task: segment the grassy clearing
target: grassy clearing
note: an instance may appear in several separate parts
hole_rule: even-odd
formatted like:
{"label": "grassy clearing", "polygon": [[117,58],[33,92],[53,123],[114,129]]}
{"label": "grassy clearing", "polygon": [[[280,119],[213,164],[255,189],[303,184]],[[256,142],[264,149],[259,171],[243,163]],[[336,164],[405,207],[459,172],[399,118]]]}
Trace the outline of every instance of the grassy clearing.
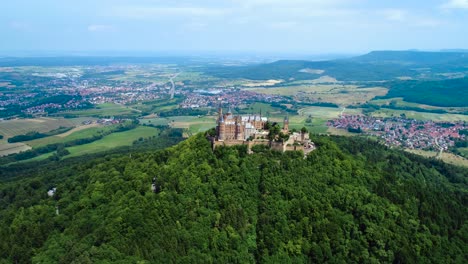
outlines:
{"label": "grassy clearing", "polygon": [[169,125],[174,128],[180,128],[187,129],[192,133],[196,133],[205,131],[216,126],[216,116],[206,117],[184,116],[180,116],[178,117],[170,117],[169,120],[170,120]]}
{"label": "grassy clearing", "polygon": [[345,136],[349,137],[359,135],[357,134],[348,132],[347,130],[343,129],[339,129],[331,127],[328,127],[326,132],[329,134],[334,135],[341,136]]}
{"label": "grassy clearing", "polygon": [[117,147],[126,146],[131,146],[135,140],[137,140],[141,137],[146,138],[144,137],[156,136],[159,130],[151,127],[140,126],[132,130],[116,133],[111,134],[101,139],[91,143],[83,145],[66,148],[71,153],[65,158],[79,156],[84,154],[88,154],[100,152],[109,150]]}
{"label": "grassy clearing", "polygon": [[[443,152],[440,158],[440,159],[445,162],[451,164],[459,166],[468,167],[468,159],[449,153]],[[426,157],[430,157],[431,158],[436,156],[438,152],[419,150],[415,150],[405,149],[405,151]]]}
{"label": "grassy clearing", "polygon": [[77,111],[63,112],[56,115],[71,115],[81,117],[87,117],[91,116],[96,117],[122,116],[137,116],[140,112],[136,110],[126,106],[122,105],[109,103],[104,103],[106,104],[102,104],[95,106],[97,107],[93,109],[81,110]]}
{"label": "grassy clearing", "polygon": [[464,157],[468,157],[468,148],[458,148],[458,152],[459,150],[460,152]]}
{"label": "grassy clearing", "polygon": [[[317,106],[313,106],[311,107],[303,108],[298,111],[299,115],[307,117],[310,116],[313,118],[319,118],[328,120],[331,119],[335,118],[339,118],[343,110],[342,108],[321,107]],[[344,112],[346,114],[354,114],[359,115],[357,114],[362,114],[362,110],[360,109],[345,109]]]}

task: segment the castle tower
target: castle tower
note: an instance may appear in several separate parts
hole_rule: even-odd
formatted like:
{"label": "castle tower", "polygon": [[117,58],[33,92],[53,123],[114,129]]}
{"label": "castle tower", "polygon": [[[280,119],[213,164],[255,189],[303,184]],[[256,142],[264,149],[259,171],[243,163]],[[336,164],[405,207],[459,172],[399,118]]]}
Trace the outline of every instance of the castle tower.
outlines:
{"label": "castle tower", "polygon": [[240,116],[237,116],[235,120],[235,139],[238,140],[243,140],[244,138],[243,128],[242,124],[242,120]]}
{"label": "castle tower", "polygon": [[287,115],[284,119],[284,123],[283,130],[287,132],[289,131],[289,118]]}
{"label": "castle tower", "polygon": [[226,128],[224,118],[221,114],[219,121],[218,122],[218,140],[222,141],[225,140],[225,132]]}

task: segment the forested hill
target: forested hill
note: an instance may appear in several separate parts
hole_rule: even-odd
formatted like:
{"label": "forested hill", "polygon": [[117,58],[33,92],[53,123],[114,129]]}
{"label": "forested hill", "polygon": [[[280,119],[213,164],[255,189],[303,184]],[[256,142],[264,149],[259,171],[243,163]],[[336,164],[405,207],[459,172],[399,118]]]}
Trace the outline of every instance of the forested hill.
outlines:
{"label": "forested hill", "polygon": [[213,67],[206,69],[206,73],[225,78],[245,78],[255,80],[282,79],[287,81],[291,79],[298,80],[308,80],[321,77],[326,75],[335,78],[339,81],[375,81],[394,80],[401,77],[409,77],[417,79],[441,79],[443,75],[448,73],[467,74],[468,52],[430,52],[408,51],[374,51],[367,54],[353,58],[332,60],[328,61],[312,61],[284,60],[266,64],[245,66]]}
{"label": "forested hill", "polygon": [[[304,159],[300,152],[276,153],[258,147],[256,154],[247,155],[244,147],[220,148],[213,152],[208,141],[200,134],[164,151],[101,158],[66,167],[44,170],[19,180],[0,183],[0,263],[269,263],[378,263],[466,263],[468,230],[467,219],[467,170],[388,149],[365,139],[324,137],[313,138],[319,148]],[[49,198],[46,191],[53,187],[57,187],[57,194]],[[151,192],[152,177],[156,177],[156,193]]]}
{"label": "forested hill", "polygon": [[387,62],[388,63],[394,63],[409,64],[423,66],[443,64],[447,64],[464,63],[465,66],[468,59],[468,52],[435,52],[413,51],[373,51],[367,54],[353,58],[351,60],[360,62],[381,63]]}

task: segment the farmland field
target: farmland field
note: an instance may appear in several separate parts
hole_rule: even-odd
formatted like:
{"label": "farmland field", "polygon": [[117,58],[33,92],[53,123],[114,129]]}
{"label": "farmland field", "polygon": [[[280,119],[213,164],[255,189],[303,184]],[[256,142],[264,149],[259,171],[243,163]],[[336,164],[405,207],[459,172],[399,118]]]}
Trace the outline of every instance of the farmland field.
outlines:
{"label": "farmland field", "polygon": [[159,130],[155,128],[149,127],[141,126],[134,129],[127,131],[115,133],[108,135],[101,139],[91,143],[83,145],[75,146],[67,148],[70,153],[71,154],[65,157],[73,157],[85,154],[95,153],[109,150],[116,147],[127,146],[131,146],[136,139],[137,141],[140,137],[144,137],[143,138],[157,135]]}
{"label": "farmland field", "polygon": [[112,129],[114,126],[92,126],[82,130],[76,131],[64,137],[63,138],[63,134],[58,135],[49,137],[42,138],[24,142],[26,144],[32,147],[37,147],[57,143],[63,143],[74,140],[79,139],[85,138],[89,138],[93,136]]}
{"label": "farmland field", "polygon": [[98,105],[95,109],[91,109],[76,111],[63,112],[59,114],[64,116],[71,115],[81,117],[87,117],[91,116],[96,117],[100,117],[123,116],[135,116],[139,114],[139,111],[128,107],[123,105],[110,103],[106,103]]}
{"label": "farmland field", "polygon": [[[468,167],[468,159],[455,155],[451,153],[443,152],[440,158],[442,160],[447,163],[460,166]],[[419,155],[430,158],[434,157],[438,154],[437,153],[432,151],[416,150],[412,150],[406,149],[406,151]]]}
{"label": "farmland field", "polygon": [[360,103],[364,103],[378,96],[386,95],[388,91],[386,88],[380,87],[364,88],[354,85],[337,85],[339,84],[321,85],[312,84],[310,85],[305,85],[289,86],[269,88],[250,88],[245,90],[247,90],[265,94],[291,96],[302,101],[304,100],[314,102],[327,102],[345,106]]}
{"label": "farmland field", "polygon": [[76,119],[54,118],[49,118],[41,117],[43,118],[29,119],[18,119],[12,120],[0,121],[0,134],[4,135],[5,139],[16,135],[25,134],[28,132],[35,131],[42,133],[51,131],[60,127],[75,127],[85,119]]}
{"label": "farmland field", "polygon": [[19,143],[13,143],[9,144],[0,144],[0,157],[2,156],[6,156],[10,154],[21,152],[21,151],[25,151],[30,149],[32,148],[26,145],[27,144]]}
{"label": "farmland field", "polygon": [[399,116],[403,114],[406,115],[406,118],[414,119],[419,120],[431,120],[435,122],[444,122],[463,121],[468,122],[468,115],[454,114],[445,114],[431,113],[412,111],[403,110],[385,109],[380,109],[380,110],[373,112],[372,115],[378,117],[388,117]]}
{"label": "farmland field", "polygon": [[304,116],[310,116],[324,119],[328,120],[329,119],[336,118],[340,117],[341,112],[342,113],[350,115],[351,114],[355,115],[362,114],[362,112],[360,109],[345,109],[343,113],[343,108],[320,107],[316,106],[312,106],[312,107],[303,108],[298,111],[299,115]]}

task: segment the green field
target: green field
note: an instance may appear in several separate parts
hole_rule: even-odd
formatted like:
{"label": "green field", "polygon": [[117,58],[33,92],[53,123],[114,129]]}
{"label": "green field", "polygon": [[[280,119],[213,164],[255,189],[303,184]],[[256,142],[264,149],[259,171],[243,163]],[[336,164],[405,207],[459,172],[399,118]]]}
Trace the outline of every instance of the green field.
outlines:
{"label": "green field", "polygon": [[123,105],[110,103],[105,103],[96,106],[96,108],[76,111],[62,112],[56,115],[62,116],[71,115],[81,117],[99,117],[122,116],[136,116],[141,113],[139,111]]}
{"label": "green field", "polygon": [[328,102],[344,106],[353,105],[360,103],[365,103],[377,96],[383,96],[387,94],[388,90],[382,87],[375,87],[365,88],[354,85],[329,84],[323,85],[312,84],[310,85],[300,85],[279,87],[267,88],[248,88],[247,90],[265,94],[290,96],[302,101],[317,102]]}
{"label": "green field", "polygon": [[77,139],[88,138],[95,136],[113,129],[115,125],[113,126],[105,126],[93,127],[86,129],[74,132],[66,137],[54,136],[43,138],[38,139],[24,142],[26,144],[32,147],[38,147],[56,143],[63,143],[75,140]]}
{"label": "green field", "polygon": [[[451,153],[443,152],[441,156],[439,157],[438,158],[447,163],[455,165],[460,166],[468,167],[468,159],[461,157]],[[438,153],[433,151],[417,150],[411,149],[406,149],[404,150],[418,155],[419,155],[430,158],[432,158],[436,157]]]}
{"label": "green field", "polygon": [[75,146],[67,148],[67,149],[71,154],[65,157],[72,157],[79,156],[85,154],[90,154],[109,150],[116,147],[127,146],[131,146],[135,140],[137,140],[142,137],[143,138],[152,136],[156,136],[159,130],[151,127],[140,126],[132,130],[121,132],[111,134],[101,139],[91,143],[83,145]]}
{"label": "green field", "polygon": [[388,117],[399,116],[405,114],[407,118],[419,120],[431,120],[435,122],[446,122],[463,121],[468,122],[468,115],[454,114],[443,114],[431,113],[412,111],[403,110],[385,109],[381,109],[372,113],[373,116],[380,117]]}
{"label": "green field", "polygon": [[422,104],[404,101],[403,98],[399,97],[401,98],[378,99],[370,101],[369,103],[372,104],[380,106],[384,106],[392,104],[396,107],[407,107],[418,108],[426,110],[443,110],[449,112],[447,113],[458,112],[464,112],[468,111],[468,107],[441,107]]}
{"label": "green field", "polygon": [[346,109],[345,108],[344,113],[342,108],[321,107],[317,106],[313,106],[311,107],[303,108],[298,111],[299,115],[304,116],[312,116],[312,118],[319,118],[327,120],[335,118],[339,118],[341,113],[343,112],[344,114],[353,115],[357,115],[362,114],[362,113],[361,109]]}
{"label": "green field", "polygon": [[458,152],[459,150],[460,152],[463,156],[468,158],[468,148],[458,148]]}

